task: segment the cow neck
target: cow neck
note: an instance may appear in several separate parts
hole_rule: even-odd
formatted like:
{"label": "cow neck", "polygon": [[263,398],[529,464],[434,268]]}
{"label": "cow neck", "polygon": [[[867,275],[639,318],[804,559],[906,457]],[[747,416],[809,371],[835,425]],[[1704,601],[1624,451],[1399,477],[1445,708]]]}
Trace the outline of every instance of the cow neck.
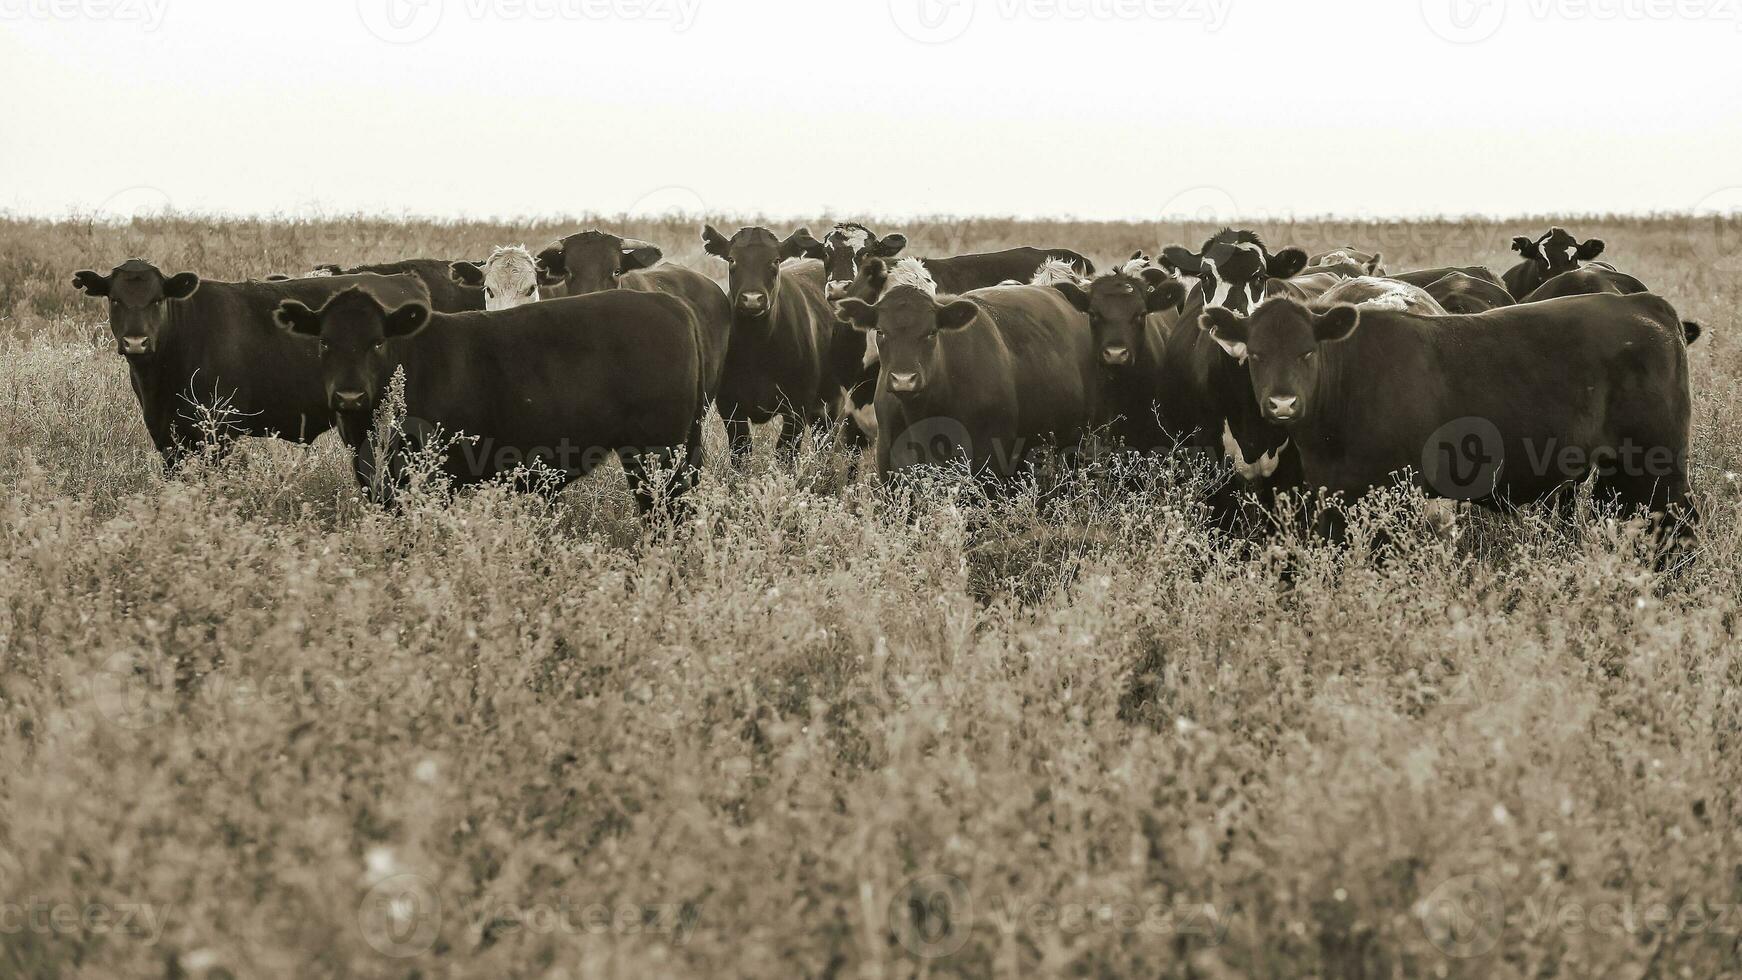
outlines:
{"label": "cow neck", "polygon": [[1345,445],[1344,435],[1349,431],[1345,423],[1360,407],[1357,403],[1369,387],[1361,384],[1354,356],[1358,351],[1352,345],[1360,340],[1358,334],[1343,341],[1321,346],[1320,371],[1312,395],[1313,402],[1308,418],[1294,427],[1297,444],[1323,452],[1340,453]]}
{"label": "cow neck", "polygon": [[153,353],[143,358],[126,357],[132,383],[139,398],[148,429],[154,438],[169,438],[173,425],[177,399],[183,386],[198,383],[182,359],[183,350],[180,341],[187,328],[184,323],[183,305],[191,300],[166,301],[165,317],[159,329]]}

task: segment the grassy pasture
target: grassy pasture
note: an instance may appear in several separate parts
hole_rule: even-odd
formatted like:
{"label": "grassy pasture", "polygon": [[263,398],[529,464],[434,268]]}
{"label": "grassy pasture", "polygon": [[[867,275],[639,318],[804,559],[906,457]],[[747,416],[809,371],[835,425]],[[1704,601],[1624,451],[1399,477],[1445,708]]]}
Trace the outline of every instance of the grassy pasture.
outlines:
{"label": "grassy pasture", "polygon": [[[702,531],[645,536],[614,468],[549,501],[488,488],[390,517],[359,501],[331,435],[307,448],[253,441],[227,461],[163,479],[98,304],[74,293],[69,274],[133,256],[223,279],[417,255],[465,257],[595,224],[663,245],[669,258],[722,277],[725,266],[701,254],[698,221],[591,218],[515,225],[359,217],[307,221],[163,216],[116,224],[0,218],[0,976],[9,977],[1250,977],[1709,977],[1742,975],[1742,487],[1742,224],[1673,217],[1257,224],[1271,244],[1377,246],[1392,269],[1509,261],[1509,238],[1564,223],[1707,329],[1694,351],[1696,492],[1705,517],[1695,566],[1668,586],[1652,577],[1637,527],[1587,514],[1571,527],[1539,509],[1437,523],[1406,493],[1376,499],[1341,550],[1289,537],[1254,546],[1212,533],[1198,511],[1209,479],[1178,460],[1152,466],[1139,493],[1073,483],[1054,498],[978,503],[943,479],[911,501],[884,493],[826,445],[783,467],[763,448],[746,472],[709,471],[696,497]],[[905,223],[914,255],[1057,243],[1107,262],[1138,248],[1201,240],[1213,227],[941,218]],[[1375,562],[1368,543],[1383,530],[1394,552]]]}

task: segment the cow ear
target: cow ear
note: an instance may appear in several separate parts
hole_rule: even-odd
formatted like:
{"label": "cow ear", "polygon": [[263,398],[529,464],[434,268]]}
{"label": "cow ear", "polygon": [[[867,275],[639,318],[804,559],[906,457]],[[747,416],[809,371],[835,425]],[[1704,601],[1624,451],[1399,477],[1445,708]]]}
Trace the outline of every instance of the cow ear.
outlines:
{"label": "cow ear", "polygon": [[1286,279],[1300,274],[1306,267],[1308,256],[1303,249],[1289,246],[1269,257],[1266,269],[1268,276]]}
{"label": "cow ear", "polygon": [[292,300],[283,300],[274,311],[273,318],[281,328],[293,333],[305,336],[318,337],[321,331],[319,314],[300,301]]}
{"label": "cow ear", "polygon": [[1234,311],[1221,307],[1211,307],[1204,310],[1199,319],[1200,328],[1210,333],[1212,338],[1221,346],[1228,355],[1241,362],[1246,361],[1248,333],[1246,319]]}
{"label": "cow ear", "polygon": [[1581,261],[1589,261],[1602,254],[1606,246],[1605,242],[1599,239],[1592,238],[1579,245],[1574,252],[1574,257]]}
{"label": "cow ear", "polygon": [[1181,246],[1172,245],[1164,248],[1161,253],[1160,260],[1165,267],[1177,271],[1196,276],[1202,273],[1202,256],[1193,253]]}
{"label": "cow ear", "polygon": [[1062,294],[1079,312],[1088,313],[1090,309],[1090,297],[1081,287],[1074,283],[1068,282],[1054,282],[1051,287]]}
{"label": "cow ear", "polygon": [[1366,271],[1369,276],[1382,276],[1384,273],[1383,258],[1382,253],[1375,252],[1371,259],[1366,265]]}
{"label": "cow ear", "polygon": [[102,275],[91,270],[82,270],[75,273],[72,279],[73,286],[90,297],[105,297],[109,295],[111,283],[111,277]]}
{"label": "cow ear", "polygon": [[1524,236],[1517,236],[1512,239],[1511,248],[1527,260],[1543,261],[1543,257],[1538,247],[1537,242]]}
{"label": "cow ear", "polygon": [[484,273],[481,263],[469,261],[457,261],[450,263],[449,272],[451,280],[461,285],[471,287],[482,287],[484,283]]}
{"label": "cow ear", "polygon": [[543,276],[547,276],[553,281],[559,280],[566,277],[566,259],[564,250],[560,242],[549,246],[539,252],[535,258],[535,269]]}
{"label": "cow ear", "polygon": [[200,284],[200,277],[194,272],[183,272],[167,278],[163,282],[162,290],[166,299],[175,300],[182,300],[188,298],[196,292]]}
{"label": "cow ear", "polygon": [[384,336],[391,338],[400,338],[412,336],[424,328],[428,323],[430,316],[429,308],[422,303],[412,302],[401,306],[386,315],[383,327]]}
{"label": "cow ear", "polygon": [[704,226],[702,237],[706,253],[722,258],[727,257],[729,250],[729,240],[722,235],[711,224]]}
{"label": "cow ear", "polygon": [[860,330],[875,330],[879,312],[874,306],[856,298],[849,298],[838,301],[835,305],[836,317]]}
{"label": "cow ear", "polygon": [[620,270],[626,272],[649,268],[658,263],[663,257],[663,251],[657,246],[640,240],[624,240],[620,247],[621,253]]}
{"label": "cow ear", "polygon": [[1338,342],[1346,339],[1359,327],[1360,311],[1355,305],[1340,304],[1314,317],[1313,330],[1315,340],[1321,343]]}
{"label": "cow ear", "polygon": [[1161,275],[1160,270],[1144,270],[1155,273],[1161,278],[1153,279],[1147,273],[1144,277],[1147,287],[1145,308],[1151,313],[1158,312],[1171,308],[1183,312],[1187,296],[1187,291],[1184,283],[1177,279]]}
{"label": "cow ear", "polygon": [[780,254],[783,259],[796,258],[804,258],[821,259],[825,257],[824,245],[812,236],[808,229],[802,227],[790,235],[782,244]]}
{"label": "cow ear", "polygon": [[899,233],[893,233],[878,240],[872,248],[872,253],[877,256],[892,257],[901,253],[908,243],[907,237]]}
{"label": "cow ear", "polygon": [[951,331],[965,328],[979,316],[980,308],[970,300],[958,300],[939,309],[936,315],[937,328],[941,331]]}

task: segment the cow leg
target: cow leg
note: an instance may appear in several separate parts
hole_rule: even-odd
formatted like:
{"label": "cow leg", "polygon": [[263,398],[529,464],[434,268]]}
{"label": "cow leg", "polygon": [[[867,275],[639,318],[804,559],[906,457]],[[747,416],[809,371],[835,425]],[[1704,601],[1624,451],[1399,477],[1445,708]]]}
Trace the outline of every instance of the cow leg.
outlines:
{"label": "cow leg", "polygon": [[[688,492],[694,488],[699,469],[690,465],[688,454],[680,461],[676,452],[668,447],[645,453],[621,449],[617,451],[630,491],[635,498],[639,514],[644,521],[651,521],[656,510],[667,518],[673,526],[686,522],[691,510],[686,497]],[[700,425],[693,428],[686,450],[699,443]],[[649,469],[658,469],[660,482],[655,486],[655,476]]]}

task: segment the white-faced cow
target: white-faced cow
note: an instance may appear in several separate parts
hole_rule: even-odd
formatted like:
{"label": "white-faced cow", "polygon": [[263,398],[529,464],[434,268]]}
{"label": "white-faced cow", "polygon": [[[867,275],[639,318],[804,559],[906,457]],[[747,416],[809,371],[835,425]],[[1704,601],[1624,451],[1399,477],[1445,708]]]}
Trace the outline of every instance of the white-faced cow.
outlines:
{"label": "white-faced cow", "polygon": [[427,292],[418,277],[368,274],[238,282],[204,280],[190,271],[166,277],[149,262],[132,258],[105,275],[87,270],[74,274],[73,284],[89,296],[105,299],[118,353],[124,356],[150,439],[171,468],[191,449],[215,439],[214,451],[224,452],[234,436],[265,436],[307,443],[332,426],[333,418],[320,381],[320,365],[312,351],[276,330],[272,312],[285,299],[317,304],[347,288],[366,284],[396,302],[427,301]]}
{"label": "white-faced cow", "polygon": [[1265,284],[1272,278],[1287,279],[1299,275],[1307,266],[1308,256],[1303,250],[1289,246],[1273,255],[1257,233],[1243,230],[1224,229],[1207,240],[1197,253],[1177,245],[1165,247],[1159,260],[1166,269],[1197,278],[1198,282],[1192,293],[1192,299],[1202,301],[1203,306],[1222,306],[1242,312],[1249,311],[1265,298]]}
{"label": "white-faced cow", "polygon": [[875,304],[848,297],[836,303],[840,316],[860,329],[877,333],[880,362],[876,399],[878,430],[876,452],[879,472],[886,480],[915,465],[966,465],[971,475],[993,485],[1023,474],[1059,449],[1077,447],[1089,434],[1097,418],[1100,359],[1085,318],[1055,289],[1023,285],[988,287],[955,298],[912,284],[889,285]]}
{"label": "white-faced cow", "polygon": [[1605,242],[1594,238],[1581,242],[1563,228],[1556,227],[1535,239],[1519,236],[1512,240],[1511,248],[1520,254],[1522,260],[1504,274],[1504,285],[1519,303],[1549,279],[1566,272],[1580,268],[1583,263],[1595,260],[1605,249]]}
{"label": "white-faced cow", "polygon": [[[1542,500],[1595,474],[1597,499],[1692,521],[1687,466],[1691,398],[1682,325],[1670,304],[1652,294],[1580,296],[1501,308],[1474,315],[1441,317],[1340,305],[1319,311],[1286,299],[1268,302],[1249,318],[1227,309],[1206,309],[1200,323],[1221,347],[1250,370],[1256,405],[1268,420],[1286,428],[1299,452],[1306,484],[1356,498],[1408,471],[1428,494],[1494,505]],[[1325,516],[1332,531],[1339,520],[1333,507]]]}
{"label": "white-faced cow", "polygon": [[[474,483],[540,464],[565,481],[581,477],[613,454],[619,459],[641,512],[646,516],[660,500],[675,504],[702,466],[702,370],[698,324],[690,305],[672,296],[626,291],[560,298],[498,311],[447,314],[432,312],[426,302],[388,300],[365,288],[351,287],[315,307],[290,299],[279,304],[275,315],[287,338],[296,337],[311,354],[318,350],[321,384],[345,442],[354,452],[358,483],[393,498],[405,453],[426,442],[433,431],[466,438],[447,448],[442,469],[456,485]],[[369,422],[395,371],[404,368],[407,446],[396,443],[379,482]],[[667,475],[663,490],[650,479],[647,462],[653,459]]]}
{"label": "white-faced cow", "polygon": [[454,279],[452,268],[454,264],[451,260],[423,258],[411,258],[392,262],[368,264],[345,267],[330,263],[316,265],[313,275],[346,275],[368,273],[383,275],[412,274],[424,282],[433,309],[437,312],[460,312],[482,310],[487,306],[482,288],[462,284]]}
{"label": "white-faced cow", "polygon": [[542,280],[552,284],[555,295],[582,295],[617,288],[677,296],[692,305],[702,327],[705,391],[710,404],[716,399],[732,334],[732,309],[719,285],[701,272],[663,262],[663,251],[658,245],[594,229],[569,235],[540,251],[537,260]]}
{"label": "white-faced cow", "polygon": [[845,296],[848,289],[856,278],[863,263],[873,258],[894,259],[906,246],[908,241],[905,235],[896,232],[880,237],[865,225],[854,222],[838,222],[823,238],[820,247],[806,256],[823,260],[827,284],[826,295],[831,301]]}
{"label": "white-faced cow", "polygon": [[535,302],[540,299],[538,270],[533,256],[523,245],[495,247],[484,262],[459,261],[450,264],[450,274],[454,281],[465,287],[483,289],[486,310],[495,311]]}
{"label": "white-faced cow", "polygon": [[824,275],[821,261],[801,258],[818,244],[805,228],[783,239],[763,227],[744,227],[728,238],[708,224],[702,234],[706,250],[729,264],[728,297],[734,318],[716,403],[728,430],[733,460],[742,460],[751,450],[751,426],[781,416],[780,449],[788,455],[797,448],[808,426],[820,431],[831,425],[843,391],[856,379],[864,354],[864,341],[844,324],[838,323],[824,296]]}

